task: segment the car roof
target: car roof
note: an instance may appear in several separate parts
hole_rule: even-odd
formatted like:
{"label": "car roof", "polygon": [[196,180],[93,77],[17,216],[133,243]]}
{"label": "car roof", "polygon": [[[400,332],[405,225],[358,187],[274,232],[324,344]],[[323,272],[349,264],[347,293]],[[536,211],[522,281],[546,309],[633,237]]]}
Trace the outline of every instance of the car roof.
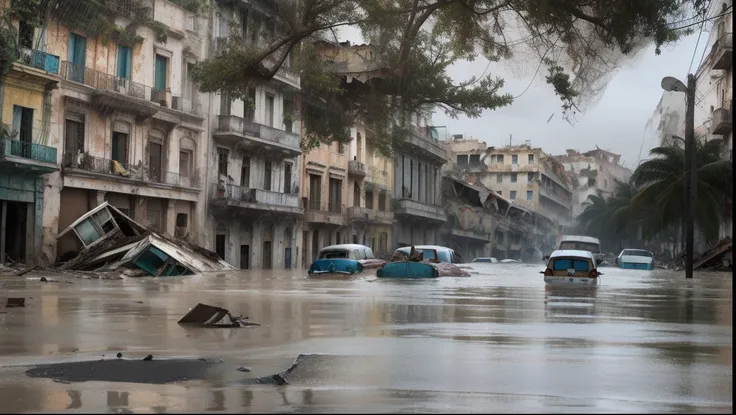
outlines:
{"label": "car roof", "polygon": [[600,241],[596,238],[587,236],[569,235],[563,235],[560,241],[561,242],[574,241],[590,243],[600,244]]}
{"label": "car roof", "polygon": [[320,252],[328,250],[350,250],[371,249],[367,246],[358,244],[339,244],[335,245],[332,245],[325,247],[320,250]]}
{"label": "car roof", "polygon": [[[438,251],[450,251],[454,252],[454,250],[450,248],[442,246],[434,245],[414,245],[415,249],[434,249]],[[397,249],[396,251],[402,251],[406,250],[410,251],[411,250],[411,246],[405,246],[407,247],[402,247]]]}
{"label": "car roof", "polygon": [[558,257],[582,257],[593,260],[594,259],[593,255],[589,251],[577,250],[556,250],[550,255],[550,259]]}
{"label": "car roof", "polygon": [[637,251],[646,252],[650,254],[652,254],[652,252],[646,249],[632,248],[626,248],[621,251],[622,254],[625,251]]}

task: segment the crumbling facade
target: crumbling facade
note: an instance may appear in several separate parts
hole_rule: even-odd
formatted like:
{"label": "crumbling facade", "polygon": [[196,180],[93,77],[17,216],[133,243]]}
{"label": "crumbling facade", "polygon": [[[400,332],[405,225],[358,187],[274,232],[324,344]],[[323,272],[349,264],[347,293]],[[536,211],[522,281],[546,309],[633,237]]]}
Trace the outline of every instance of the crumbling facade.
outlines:
{"label": "crumbling facade", "polygon": [[[208,143],[206,164],[208,216],[205,245],[233,265],[242,269],[294,268],[301,263],[301,238],[297,237],[304,214],[299,192],[301,167],[300,126],[296,117],[296,103],[289,96],[289,92],[301,89],[299,76],[289,71],[288,64],[279,70],[272,80],[251,89],[247,100],[234,99],[227,94],[211,95],[211,109],[209,122],[212,139]],[[217,2],[211,16],[214,49],[209,52],[213,57],[226,42],[233,41],[260,44],[269,42],[282,27],[274,23],[273,33],[262,29],[266,23],[272,21],[274,11],[257,3],[234,3]],[[242,31],[235,38],[230,26],[234,20]]]}
{"label": "crumbling facade", "polygon": [[499,148],[489,147],[484,143],[474,140],[457,139],[449,142],[448,146],[455,168],[477,174],[482,184],[521,207],[542,215],[565,227],[572,226],[572,182],[562,166],[553,158],[544,153],[541,148],[533,148],[527,144]]}
{"label": "crumbling facade", "polygon": [[555,156],[556,160],[562,164],[572,179],[573,187],[573,216],[577,217],[584,209],[589,196],[600,194],[607,198],[614,194],[617,181],[624,183],[628,182],[632,174],[631,170],[621,165],[620,155],[597,148],[584,153],[569,149],[565,156]]}

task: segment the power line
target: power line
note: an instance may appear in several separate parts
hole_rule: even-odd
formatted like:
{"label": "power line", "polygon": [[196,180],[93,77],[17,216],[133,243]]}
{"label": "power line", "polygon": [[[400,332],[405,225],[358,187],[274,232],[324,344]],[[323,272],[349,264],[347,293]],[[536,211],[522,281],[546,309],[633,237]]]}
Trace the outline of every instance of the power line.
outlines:
{"label": "power line", "polygon": [[[700,28],[698,36],[691,60],[686,76],[689,76],[690,72],[691,71],[698,45],[702,35],[704,26],[707,19],[703,20],[700,24]],[[709,9],[711,2],[712,4],[712,0],[708,1],[708,7]]]}

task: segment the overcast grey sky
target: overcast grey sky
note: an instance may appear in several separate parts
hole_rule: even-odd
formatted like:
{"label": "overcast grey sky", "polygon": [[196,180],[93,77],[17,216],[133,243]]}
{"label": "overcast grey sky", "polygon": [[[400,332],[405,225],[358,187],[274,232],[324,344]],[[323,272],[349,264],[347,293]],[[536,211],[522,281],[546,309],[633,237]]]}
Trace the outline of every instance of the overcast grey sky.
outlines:
{"label": "overcast grey sky", "polygon": [[[511,105],[494,111],[487,111],[480,118],[472,119],[465,117],[452,119],[437,111],[432,119],[435,126],[447,126],[448,135],[459,134],[486,142],[490,146],[507,145],[512,134],[512,144],[519,144],[529,139],[533,147],[541,147],[549,154],[562,154],[569,148],[585,151],[598,147],[620,154],[625,166],[634,169],[641,153],[641,159],[647,159],[649,149],[657,144],[652,142],[642,144],[645,126],[663,94],[659,83],[664,76],[674,76],[684,81],[696,46],[697,33],[664,48],[660,56],[655,55],[653,45],[639,53],[620,67],[595,107],[584,109],[584,113],[576,115],[576,121],[573,127],[560,117],[561,113],[560,100],[545,82],[546,71],[543,67],[532,81],[532,75],[538,63],[530,63],[529,76],[515,77],[504,65],[492,63],[488,72],[506,80],[503,91],[517,97],[532,82],[530,88]],[[484,58],[471,62],[463,62],[455,65],[450,72],[453,79],[464,80],[473,75],[480,76],[489,64]],[[704,31],[700,40],[691,72],[695,72],[708,36]],[[351,30],[341,32],[342,40],[349,40],[354,43],[362,42],[359,34]],[[554,112],[552,119],[546,122]]]}

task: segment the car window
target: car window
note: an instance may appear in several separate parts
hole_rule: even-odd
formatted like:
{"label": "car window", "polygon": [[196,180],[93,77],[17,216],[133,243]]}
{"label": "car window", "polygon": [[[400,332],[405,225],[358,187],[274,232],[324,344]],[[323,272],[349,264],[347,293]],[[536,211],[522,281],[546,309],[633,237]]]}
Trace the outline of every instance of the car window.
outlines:
{"label": "car window", "polygon": [[366,250],[366,259],[375,259],[375,257],[373,251],[369,248],[367,249]]}
{"label": "car window", "polygon": [[553,260],[552,269],[555,271],[565,271],[572,268],[576,271],[590,271],[590,266],[589,261],[582,259],[561,258]]}
{"label": "car window", "polygon": [[472,261],[473,262],[493,262],[489,259],[491,258],[477,258]]}
{"label": "car window", "polygon": [[564,241],[560,243],[559,250],[579,250],[588,251],[594,253],[600,253],[600,249],[599,244],[574,241]]}
{"label": "car window", "polygon": [[348,252],[343,250],[327,250],[329,251],[324,251],[320,254],[320,258],[318,259],[325,259],[344,258],[348,258]]}

